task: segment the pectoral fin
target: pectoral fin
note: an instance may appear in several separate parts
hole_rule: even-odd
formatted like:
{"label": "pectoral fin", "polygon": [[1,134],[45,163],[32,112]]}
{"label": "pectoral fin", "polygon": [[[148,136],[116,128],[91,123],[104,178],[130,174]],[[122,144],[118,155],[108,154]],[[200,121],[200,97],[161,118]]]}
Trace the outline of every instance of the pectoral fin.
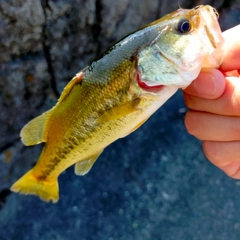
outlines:
{"label": "pectoral fin", "polygon": [[98,122],[102,122],[106,121],[119,119],[135,111],[140,111],[137,107],[139,104],[141,100],[140,98],[137,98],[133,100],[121,105],[114,107],[108,111],[103,114],[103,115],[99,117]]}
{"label": "pectoral fin", "polygon": [[103,150],[93,155],[85,160],[82,160],[76,163],[75,166],[75,173],[76,175],[80,175],[82,176],[88,173],[99,156],[103,151]]}
{"label": "pectoral fin", "polygon": [[22,142],[27,146],[35,145],[46,141],[44,132],[45,134],[45,128],[46,122],[48,118],[51,111],[50,109],[49,111],[45,112],[41,115],[37,117],[32,120],[21,129],[20,135]]}

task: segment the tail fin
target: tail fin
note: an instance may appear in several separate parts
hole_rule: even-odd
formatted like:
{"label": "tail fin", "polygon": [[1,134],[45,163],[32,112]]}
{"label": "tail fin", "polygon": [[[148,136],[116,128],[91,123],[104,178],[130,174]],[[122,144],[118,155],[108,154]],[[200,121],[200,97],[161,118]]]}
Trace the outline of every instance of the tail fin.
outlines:
{"label": "tail fin", "polygon": [[47,202],[51,201],[52,199],[53,203],[57,202],[59,198],[58,191],[58,184],[57,180],[53,182],[41,181],[36,178],[32,173],[32,170],[28,172],[16,182],[12,185],[11,190],[15,192],[18,192],[24,194],[31,194],[36,195],[43,200]]}

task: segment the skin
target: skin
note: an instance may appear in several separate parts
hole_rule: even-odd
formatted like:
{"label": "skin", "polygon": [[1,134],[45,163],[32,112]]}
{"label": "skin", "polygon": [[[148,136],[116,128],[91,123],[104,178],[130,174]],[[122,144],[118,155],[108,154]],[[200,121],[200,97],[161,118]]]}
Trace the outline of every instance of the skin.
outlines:
{"label": "skin", "polygon": [[215,165],[224,171],[229,176],[236,179],[240,179],[240,76],[240,38],[239,34],[240,30],[240,25],[237,26],[226,31],[223,34],[225,41],[223,62],[219,69],[203,69],[198,77],[189,87],[184,90],[184,97],[186,105],[190,110],[186,113],[185,124],[188,132],[197,138],[202,140],[203,150],[207,158]]}

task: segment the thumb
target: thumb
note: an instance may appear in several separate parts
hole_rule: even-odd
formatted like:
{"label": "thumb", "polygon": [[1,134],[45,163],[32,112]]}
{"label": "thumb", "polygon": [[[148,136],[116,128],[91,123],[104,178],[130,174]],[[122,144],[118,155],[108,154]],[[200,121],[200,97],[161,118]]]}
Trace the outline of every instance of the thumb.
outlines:
{"label": "thumb", "polygon": [[184,91],[189,94],[192,95],[202,98],[211,99],[215,99],[221,96],[224,91],[225,87],[225,79],[223,75],[219,70],[215,69],[211,69],[205,68],[206,69],[202,69],[202,70],[198,76]]}

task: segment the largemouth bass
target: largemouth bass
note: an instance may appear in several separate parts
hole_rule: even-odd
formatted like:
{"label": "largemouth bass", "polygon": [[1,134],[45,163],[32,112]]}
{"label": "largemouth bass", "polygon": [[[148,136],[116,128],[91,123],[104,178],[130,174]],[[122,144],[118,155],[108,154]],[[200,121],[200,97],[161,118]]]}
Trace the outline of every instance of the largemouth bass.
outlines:
{"label": "largemouth bass", "polygon": [[218,15],[215,9],[210,6],[199,6],[190,10],[180,9],[173,13],[169,14],[133,33],[117,43],[107,51],[97,60],[77,74],[65,87],[56,105],[50,110],[30,121],[21,131],[21,141],[28,146],[46,142],[37,164],[11,187],[12,191],[27,194],[33,194],[38,196],[43,200],[57,202],[59,198],[58,181],[58,176],[68,167],[75,164],[75,174],[84,175],[89,171],[96,160],[105,148],[114,141],[127,135],[134,131],[146,121],[156,110],[180,88],[185,88],[196,78],[202,67],[217,67],[221,64],[223,39],[218,22]]}

